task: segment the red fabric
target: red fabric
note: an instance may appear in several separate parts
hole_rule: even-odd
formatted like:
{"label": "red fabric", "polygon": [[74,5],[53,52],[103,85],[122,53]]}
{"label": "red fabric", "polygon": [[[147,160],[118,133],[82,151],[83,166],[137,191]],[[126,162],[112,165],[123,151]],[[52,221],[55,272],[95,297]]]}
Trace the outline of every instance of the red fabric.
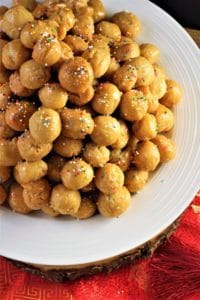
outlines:
{"label": "red fabric", "polygon": [[200,300],[200,200],[200,195],[197,195],[192,204],[187,210],[181,220],[181,224],[176,231],[171,237],[170,240],[158,249],[151,258],[141,261],[136,264],[119,270],[107,275],[103,274],[63,284],[49,282],[39,277],[28,274],[16,268],[4,258],[0,258],[0,299],[5,300],[106,300],[155,300],[153,299],[166,300],[180,299],[187,300]]}

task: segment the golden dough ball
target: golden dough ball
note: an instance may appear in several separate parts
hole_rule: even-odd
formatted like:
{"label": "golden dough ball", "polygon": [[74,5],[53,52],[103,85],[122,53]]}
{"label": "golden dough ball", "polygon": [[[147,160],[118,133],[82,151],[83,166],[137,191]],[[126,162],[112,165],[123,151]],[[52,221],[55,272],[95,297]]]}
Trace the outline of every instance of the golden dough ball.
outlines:
{"label": "golden dough ball", "polygon": [[150,141],[145,141],[138,145],[136,152],[135,150],[134,162],[136,166],[139,170],[152,171],[154,171],[157,167],[160,162],[160,154],[158,149],[156,145]]}
{"label": "golden dough ball", "polygon": [[167,162],[173,159],[175,159],[174,158],[176,154],[176,146],[174,142],[170,139],[163,135],[159,134],[151,141],[157,146],[160,153],[160,160],[163,164],[163,162]]}
{"label": "golden dough ball", "polygon": [[152,64],[156,63],[158,60],[160,56],[160,51],[157,46],[153,45],[155,44],[145,43],[140,46],[140,51],[141,51],[140,55],[144,57]]}
{"label": "golden dough ball", "polygon": [[120,64],[118,63],[114,57],[111,57],[110,64],[108,69],[104,75],[106,78],[111,79],[112,79],[113,76],[116,71],[120,68]]}
{"label": "golden dough ball", "polygon": [[155,63],[153,64],[154,72],[156,77],[161,77],[165,79],[166,79],[166,75],[165,71],[163,67],[157,63]]}
{"label": "golden dough ball", "polygon": [[49,203],[46,204],[41,208],[42,212],[50,217],[53,217],[54,218],[59,216],[60,215],[59,212],[56,211],[52,208],[51,207]]}
{"label": "golden dough ball", "polygon": [[126,92],[131,90],[135,85],[137,81],[137,71],[135,67],[128,63],[125,63],[124,65],[118,68],[115,72],[113,76],[113,81],[118,87],[121,91]]}
{"label": "golden dough ball", "polygon": [[63,108],[66,104],[68,99],[68,95],[66,91],[57,83],[47,83],[39,90],[38,95],[41,102],[44,107],[48,108],[55,109],[55,110]]}
{"label": "golden dough ball", "polygon": [[88,40],[91,40],[95,30],[94,25],[94,21],[92,16],[85,14],[87,15],[82,14],[84,15],[80,15],[76,16],[76,22],[72,30],[72,32],[73,34],[81,37]]}
{"label": "golden dough ball", "polygon": [[62,157],[58,155],[54,155],[48,160],[47,165],[48,163],[48,170],[47,175],[48,179],[54,182],[61,182],[61,174],[60,174],[66,162],[66,160]]}
{"label": "golden dough ball", "polygon": [[147,113],[141,120],[134,123],[132,129],[136,138],[139,140],[150,140],[156,137],[157,133],[157,124],[155,116],[151,114]]}
{"label": "golden dough ball", "polygon": [[98,23],[95,28],[95,32],[98,34],[101,34],[107,37],[111,42],[120,41],[121,37],[121,32],[118,26],[118,25],[115,24],[111,22],[106,21],[102,21]]}
{"label": "golden dough ball", "polygon": [[12,140],[4,139],[0,139],[0,166],[15,166],[21,159],[17,146],[17,138],[13,138]]}
{"label": "golden dough ball", "polygon": [[73,52],[74,54],[79,55],[83,53],[88,47],[88,43],[82,38],[78,36],[72,35],[67,35],[64,40],[69,46]]}
{"label": "golden dough ball", "polygon": [[58,0],[45,0],[44,4],[48,6],[55,3],[60,3],[60,1],[62,5],[63,1],[65,5],[71,9],[76,12],[77,11],[83,7],[87,6],[87,4],[88,0],[66,0],[62,1]]}
{"label": "golden dough ball", "polygon": [[170,109],[163,105],[159,104],[159,106],[157,110],[154,114],[156,118],[157,124],[157,129],[159,133],[161,132],[165,132],[169,131],[173,128],[174,124],[174,117],[173,113]]}
{"label": "golden dough ball", "polygon": [[34,20],[33,16],[25,7],[21,5],[17,5],[17,6],[10,8],[4,15],[2,22],[2,27],[4,32],[12,39],[17,39],[20,37],[20,33],[25,24]]}
{"label": "golden dough ball", "polygon": [[7,69],[11,70],[15,70],[19,69],[21,65],[31,57],[31,54],[29,50],[23,46],[23,45],[20,40],[21,39],[17,39],[9,42],[4,46],[2,53],[2,60],[3,64]]}
{"label": "golden dough ball", "polygon": [[97,206],[99,211],[102,216],[107,217],[117,217],[124,213],[129,207],[131,203],[131,196],[127,188],[125,187],[120,187],[116,193],[109,195],[101,193],[98,198],[97,202]]}
{"label": "golden dough ball", "polygon": [[0,83],[0,110],[5,110],[9,101],[11,97],[11,95],[12,93],[10,88],[8,82],[4,83]]}
{"label": "golden dough ball", "polygon": [[121,40],[120,42],[114,44],[111,52],[115,59],[119,62],[127,61],[128,60],[132,58],[135,58],[140,56],[140,50],[139,46],[136,42],[132,41],[125,41]]}
{"label": "golden dough ball", "polygon": [[0,111],[0,139],[7,139],[11,138],[15,135],[15,131],[9,127],[7,123],[6,124],[5,115],[5,111]]}
{"label": "golden dough ball", "polygon": [[79,109],[70,109],[66,108],[62,111],[61,115],[62,123],[63,124],[62,128],[62,132],[65,137],[68,137],[74,139],[84,139],[86,135],[90,134],[93,132],[94,128],[94,122],[90,113],[86,112],[85,110]]}
{"label": "golden dough ball", "polygon": [[31,96],[34,92],[34,90],[27,89],[27,88],[22,85],[20,78],[19,72],[17,71],[16,71],[10,75],[9,80],[9,86],[11,91],[16,95],[20,97],[27,97]]}
{"label": "golden dough ball", "polygon": [[11,128],[16,131],[23,131],[28,128],[29,124],[29,120],[36,110],[36,106],[30,102],[26,101],[18,101],[14,103],[9,103],[6,110],[5,117],[6,122],[10,128]]}
{"label": "golden dough ball", "polygon": [[4,69],[0,69],[0,85],[3,84],[8,83],[9,79],[10,73],[8,70]]}
{"label": "golden dough ball", "polygon": [[121,132],[120,125],[116,118],[114,118],[110,116],[99,116],[94,119],[94,130],[91,135],[91,138],[97,145],[102,146],[108,146],[113,144],[117,141],[119,137]]}
{"label": "golden dough ball", "polygon": [[70,59],[64,63],[61,67],[59,71],[59,80],[61,84],[61,86],[71,93],[84,93],[92,84],[94,76],[93,75],[93,71],[91,66],[84,58],[80,57],[74,57],[74,59]]}
{"label": "golden dough ball", "polygon": [[131,194],[132,193],[136,193],[142,189],[143,189],[146,184],[148,180],[149,173],[147,171],[132,169],[129,169],[125,175],[125,185]]}
{"label": "golden dough ball", "polygon": [[124,184],[124,174],[120,168],[116,165],[111,163],[107,163],[106,165],[96,171],[95,178],[95,184],[98,189],[103,193],[108,194],[113,194],[117,192]]}
{"label": "golden dough ball", "polygon": [[38,144],[39,143],[51,143],[55,140],[57,139],[61,132],[61,121],[60,116],[56,111],[49,108],[46,108],[42,107],[37,111],[33,114],[29,121],[29,129],[32,136]]}
{"label": "golden dough ball", "polygon": [[29,162],[20,162],[15,166],[14,171],[14,176],[17,182],[21,184],[24,184],[29,183],[32,181],[36,181],[40,179],[46,175],[47,173],[48,168],[47,164],[43,161],[41,160],[37,160],[39,161]]}
{"label": "golden dough ball", "polygon": [[81,189],[81,192],[86,193],[90,192],[95,191],[96,187],[94,181],[94,180],[91,182],[86,186]]}
{"label": "golden dough ball", "polygon": [[142,92],[137,90],[132,90],[123,94],[120,105],[120,111],[121,115],[124,119],[132,122],[141,120],[145,115],[147,113],[148,107],[148,103]]}
{"label": "golden dough ball", "polygon": [[182,90],[180,85],[176,82],[172,80],[168,80],[166,81],[167,87],[167,89],[165,94],[161,100],[160,99],[160,103],[170,108],[179,103],[181,99],[182,95]]}
{"label": "golden dough ball", "polygon": [[11,186],[8,198],[8,202],[10,207],[14,212],[22,214],[27,214],[31,212],[31,209],[25,204],[23,196],[23,188],[17,183],[13,183]]}
{"label": "golden dough ball", "polygon": [[96,206],[95,202],[90,199],[86,197],[84,197],[81,199],[81,203],[79,208],[77,212],[73,214],[70,215],[75,218],[76,218],[81,220],[90,218],[95,214],[96,210]]}
{"label": "golden dough ball", "polygon": [[13,6],[20,5],[24,6],[24,7],[30,11],[33,11],[37,4],[38,3],[34,0],[13,0],[12,3],[13,1]]}
{"label": "golden dough ball", "polygon": [[155,78],[154,69],[151,63],[145,58],[141,56],[139,57],[137,57],[130,60],[129,64],[133,65],[137,70],[137,78],[136,87],[143,86],[147,86],[151,84]]}
{"label": "golden dough ball", "polygon": [[83,141],[79,139],[76,139],[68,138],[62,135],[60,135],[56,141],[54,143],[54,151],[58,154],[64,157],[70,158],[71,157],[79,155],[83,147]]}
{"label": "golden dough ball", "polygon": [[94,43],[99,42],[97,43],[102,42],[106,44],[109,45],[110,43],[109,39],[105,36],[101,34],[94,34],[92,38],[93,41],[89,41],[88,48],[89,49],[91,49],[94,41]]}
{"label": "golden dough ball", "polygon": [[130,166],[132,161],[132,157],[133,157],[131,149],[128,147],[123,150],[121,149],[115,149],[111,151],[110,156],[110,160],[109,162],[114,164],[118,166],[124,172],[128,170]]}
{"label": "golden dough ball", "polygon": [[80,159],[74,159],[67,162],[61,172],[61,178],[63,183],[65,187],[71,190],[78,190],[86,186],[93,180],[94,174],[93,168],[87,163],[84,160]]}
{"label": "golden dough ball", "polygon": [[64,27],[66,31],[67,32],[73,28],[75,24],[75,17],[71,9],[66,7],[61,7],[63,6],[59,7],[50,15],[49,19],[57,22],[60,26],[64,26]]}
{"label": "golden dough ball", "polygon": [[94,143],[90,143],[86,144],[83,154],[83,158],[93,167],[97,167],[96,168],[104,166],[109,160],[110,156],[110,151],[104,146],[99,146]]}
{"label": "golden dough ball", "polygon": [[156,99],[160,99],[166,94],[167,88],[166,80],[162,77],[155,77],[154,81],[151,83],[149,87],[152,94]]}
{"label": "golden dough ball", "polygon": [[50,29],[44,21],[38,20],[34,20],[34,21],[27,23],[23,28],[21,32],[20,38],[23,45],[27,48],[28,48],[32,49],[39,39],[41,39],[44,35],[48,35],[50,33]]}
{"label": "golden dough ball", "polygon": [[34,10],[33,9],[32,13],[35,19],[39,20],[40,19],[44,19],[46,16],[47,12],[47,8],[44,4],[38,3]]}
{"label": "golden dough ball", "polygon": [[62,65],[65,61],[74,57],[72,50],[68,44],[62,41],[60,41],[61,51],[61,56],[59,60],[56,64],[53,65],[53,68],[58,71]]}
{"label": "golden dough ball", "polygon": [[90,63],[93,69],[95,78],[99,78],[103,76],[107,71],[110,65],[111,58],[110,53],[110,49],[108,45],[105,41],[101,40],[92,40],[94,41],[90,42],[88,49],[84,52],[82,56]]}
{"label": "golden dough ball", "polygon": [[136,135],[131,134],[129,138],[128,144],[127,145],[130,150],[131,150],[132,154],[134,154],[139,142],[139,140],[134,136]]}
{"label": "golden dough ball", "polygon": [[125,122],[121,120],[119,120],[120,128],[120,134],[116,142],[110,146],[112,146],[112,148],[117,149],[122,149],[127,145],[129,138],[129,133],[128,128]]}
{"label": "golden dough ball", "polygon": [[41,87],[49,81],[51,75],[50,72],[50,68],[43,66],[39,64],[33,60],[27,60],[20,68],[20,79],[23,86],[29,89],[33,90],[41,88]]}
{"label": "golden dough ball", "polygon": [[113,15],[112,20],[112,22],[116,23],[119,27],[123,35],[127,37],[135,38],[140,34],[141,30],[141,23],[137,16],[130,12],[123,11]]}
{"label": "golden dough ball", "polygon": [[94,23],[96,23],[104,19],[105,19],[106,15],[106,11],[104,6],[101,0],[89,0],[88,5],[92,7],[94,11],[93,15],[94,21]]}
{"label": "golden dough ball", "polygon": [[80,206],[81,202],[81,196],[79,192],[75,190],[71,190],[67,189],[64,185],[60,184],[53,188],[50,201],[51,208],[63,215],[70,215],[75,214],[78,210]]}
{"label": "golden dough ball", "polygon": [[47,180],[45,179],[41,179],[36,181],[27,183],[23,185],[24,190],[23,191],[23,196],[25,204],[32,210],[40,210],[44,205],[48,203],[50,199],[50,195],[51,189],[49,184]]}
{"label": "golden dough ball", "polygon": [[3,72],[4,68],[4,67],[2,59],[3,48],[8,44],[8,41],[1,39],[0,40],[0,70],[2,70]]}
{"label": "golden dough ball", "polygon": [[0,186],[0,205],[1,205],[6,201],[7,197],[7,193],[5,189],[1,184]]}
{"label": "golden dough ball", "polygon": [[93,87],[91,85],[84,93],[78,94],[70,94],[69,97],[70,102],[76,105],[81,106],[86,104],[91,101],[94,96],[94,94],[95,92]]}
{"label": "golden dough ball", "polygon": [[109,83],[103,83],[98,86],[95,92],[94,98],[93,98],[92,102],[92,106],[95,111],[100,114],[110,115],[114,113],[114,112],[117,108],[120,102],[122,94],[117,87],[113,84],[108,82]]}
{"label": "golden dough ball", "polygon": [[148,103],[148,113],[153,113],[157,110],[159,105],[159,101],[157,97],[154,95],[152,93],[149,86],[142,86],[137,89],[144,93],[144,95]]}
{"label": "golden dough ball", "polygon": [[5,183],[11,176],[11,168],[9,167],[4,166],[0,166],[0,184]]}
{"label": "golden dough ball", "polygon": [[18,149],[21,157],[25,160],[31,162],[40,160],[46,156],[51,152],[53,145],[52,147],[52,143],[48,143],[38,144],[33,138],[30,134],[30,133],[27,129],[22,135],[18,137],[17,144]]}

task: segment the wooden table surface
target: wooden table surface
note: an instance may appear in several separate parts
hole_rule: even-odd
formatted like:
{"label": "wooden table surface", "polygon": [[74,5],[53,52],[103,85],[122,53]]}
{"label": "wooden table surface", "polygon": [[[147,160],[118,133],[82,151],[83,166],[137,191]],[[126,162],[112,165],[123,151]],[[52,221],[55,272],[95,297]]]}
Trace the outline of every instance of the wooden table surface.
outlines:
{"label": "wooden table surface", "polygon": [[186,28],[187,31],[191,36],[197,44],[200,48],[200,30],[198,30]]}

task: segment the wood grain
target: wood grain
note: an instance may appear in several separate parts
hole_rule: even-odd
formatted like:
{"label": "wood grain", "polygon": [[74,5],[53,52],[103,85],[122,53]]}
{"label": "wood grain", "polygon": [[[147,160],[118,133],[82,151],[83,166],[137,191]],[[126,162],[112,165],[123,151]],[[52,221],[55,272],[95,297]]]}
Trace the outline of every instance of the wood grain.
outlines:
{"label": "wood grain", "polygon": [[190,29],[191,28],[186,28],[186,30],[194,40],[197,44],[200,48],[200,30]]}

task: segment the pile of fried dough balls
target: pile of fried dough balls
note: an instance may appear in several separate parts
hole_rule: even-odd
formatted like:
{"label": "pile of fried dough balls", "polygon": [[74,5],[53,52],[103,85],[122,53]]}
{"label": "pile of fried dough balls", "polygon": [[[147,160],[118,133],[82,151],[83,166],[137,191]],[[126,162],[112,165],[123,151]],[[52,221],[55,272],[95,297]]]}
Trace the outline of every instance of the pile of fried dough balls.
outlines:
{"label": "pile of fried dough balls", "polygon": [[149,174],[161,164],[174,158],[176,150],[175,143],[165,135],[174,126],[174,116],[171,109],[180,101],[182,92],[178,83],[167,78],[164,69],[157,63],[159,59],[159,49],[153,44],[138,44],[135,40],[141,31],[141,23],[133,13],[123,11],[115,14],[110,19],[106,18],[106,11],[100,0],[47,0],[39,4],[34,0],[14,0],[11,8],[0,6],[0,204],[8,205],[15,212],[25,214],[35,211],[41,211],[50,216],[68,215],[80,219],[86,219],[98,213],[106,217],[117,217],[126,211],[131,203],[131,193],[136,193],[144,187],[148,180]]}

